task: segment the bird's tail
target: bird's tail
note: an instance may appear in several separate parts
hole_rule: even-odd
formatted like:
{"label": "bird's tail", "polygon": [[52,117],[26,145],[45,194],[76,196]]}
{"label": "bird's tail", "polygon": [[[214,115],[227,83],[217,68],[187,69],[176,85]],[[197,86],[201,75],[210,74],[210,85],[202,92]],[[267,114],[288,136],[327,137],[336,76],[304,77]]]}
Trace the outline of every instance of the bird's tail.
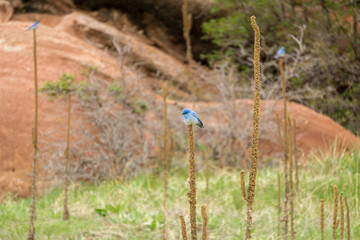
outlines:
{"label": "bird's tail", "polygon": [[200,128],[204,128],[204,127],[203,123],[199,121],[196,125],[200,127]]}

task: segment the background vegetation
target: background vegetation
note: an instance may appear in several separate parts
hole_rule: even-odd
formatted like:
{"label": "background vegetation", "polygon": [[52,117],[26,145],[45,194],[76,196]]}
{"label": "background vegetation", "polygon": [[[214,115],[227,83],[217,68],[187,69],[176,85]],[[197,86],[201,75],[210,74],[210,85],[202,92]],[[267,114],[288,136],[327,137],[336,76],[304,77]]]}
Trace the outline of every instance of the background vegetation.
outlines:
{"label": "background vegetation", "polygon": [[[272,1],[268,0],[258,1],[215,0],[211,11],[215,18],[203,24],[204,38],[211,41],[217,47],[210,53],[206,53],[201,56],[213,66],[226,62],[236,67],[238,83],[242,85],[252,67],[252,63],[249,59],[251,55],[252,35],[252,30],[248,23],[248,16],[255,14],[262,33],[262,50],[261,55],[263,89],[271,89],[279,74],[279,70],[273,57],[280,46],[285,46],[287,54],[285,59],[286,73],[288,81],[287,88],[289,99],[306,105],[329,116],[353,132],[359,135],[360,129],[356,123],[360,121],[359,109],[360,89],[360,40],[358,36],[359,27],[358,20],[360,4],[356,1],[335,1],[331,0],[313,1]],[[246,93],[242,93],[242,97],[249,97]]]}
{"label": "background vegetation", "polygon": [[[161,209],[163,202],[163,180],[158,177],[158,172],[141,175],[133,179],[123,182],[110,180],[94,183],[78,183],[71,186],[69,190],[69,207],[72,215],[68,223],[62,220],[62,209],[63,191],[59,187],[50,191],[38,200],[37,239],[160,239],[162,235],[162,213]],[[300,182],[300,189],[295,198],[295,227],[297,239],[320,239],[320,199],[324,199],[325,225],[325,239],[330,239],[332,235],[333,193],[333,185],[337,184],[339,193],[343,192],[347,196],[351,211],[351,227],[352,240],[360,236],[360,228],[359,211],[356,207],[356,199],[360,197],[356,187],[356,180],[360,180],[359,172],[356,172],[356,164],[360,165],[360,153],[342,154],[338,155],[330,152],[308,159],[314,163],[301,169],[299,174]],[[239,171],[213,168],[214,164],[210,160],[210,170],[209,193],[205,195],[205,176],[202,169],[197,176],[198,203],[207,203],[209,220],[208,225],[209,239],[243,239],[245,227],[246,203],[242,198],[239,181],[240,175]],[[259,169],[258,174],[253,213],[254,228],[253,239],[276,239],[277,225],[276,217],[277,211],[277,168],[264,167]],[[169,239],[179,239],[180,233],[179,213],[188,213],[188,206],[186,194],[188,190],[186,165],[183,157],[174,160],[175,162],[169,173],[167,226]],[[10,194],[0,206],[0,239],[22,239],[26,236],[28,228],[27,214],[31,202],[28,198],[14,201]],[[198,164],[203,166],[202,159],[197,159]],[[198,214],[198,222],[202,223],[201,216]],[[188,223],[188,214],[184,218]]]}

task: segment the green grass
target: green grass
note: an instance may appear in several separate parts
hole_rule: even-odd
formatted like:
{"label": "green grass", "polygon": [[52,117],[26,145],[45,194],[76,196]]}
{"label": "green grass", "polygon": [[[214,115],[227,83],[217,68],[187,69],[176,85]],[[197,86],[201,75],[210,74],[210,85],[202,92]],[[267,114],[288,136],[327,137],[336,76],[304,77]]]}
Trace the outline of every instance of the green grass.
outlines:
{"label": "green grass", "polygon": [[[69,222],[63,222],[62,217],[62,207],[63,193],[62,189],[53,189],[38,199],[38,208],[36,226],[36,233],[37,239],[138,239],[162,239],[162,216],[163,182],[157,173],[142,175],[125,182],[120,182],[109,180],[95,184],[83,183],[73,184],[69,190],[69,205],[71,217]],[[295,239],[320,239],[319,215],[320,211],[320,199],[324,197],[325,215],[325,239],[331,239],[332,223],[333,186],[337,184],[339,192],[343,192],[347,196],[351,211],[351,217],[352,239],[360,239],[360,228],[359,211],[355,211],[356,198],[359,198],[359,191],[356,191],[356,176],[360,180],[356,164],[360,164],[360,153],[351,153],[338,157],[334,154],[326,155],[309,160],[306,166],[301,168],[300,177],[300,190],[295,201],[295,223],[297,235]],[[207,202],[209,219],[208,230],[210,239],[243,239],[245,227],[246,209],[246,204],[241,195],[238,170],[220,170],[212,169],[208,197],[205,196],[205,175],[200,171],[197,176],[199,240],[201,236],[201,225],[202,221],[200,211],[201,205]],[[277,200],[277,169],[264,167],[259,169],[253,213],[254,225],[253,239],[276,239],[277,219],[277,212],[276,208]],[[188,192],[187,169],[178,167],[172,169],[169,175],[168,222],[168,239],[180,239],[180,226],[178,214],[184,214],[189,232],[189,208],[186,193]],[[30,200],[26,199],[15,200],[9,195],[0,206],[0,239],[26,239],[28,231]]]}

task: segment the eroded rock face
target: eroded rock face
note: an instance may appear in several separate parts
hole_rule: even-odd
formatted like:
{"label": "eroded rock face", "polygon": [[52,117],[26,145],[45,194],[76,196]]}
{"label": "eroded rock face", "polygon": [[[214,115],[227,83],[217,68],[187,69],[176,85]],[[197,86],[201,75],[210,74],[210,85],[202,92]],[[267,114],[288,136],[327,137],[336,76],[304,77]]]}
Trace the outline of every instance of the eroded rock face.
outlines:
{"label": "eroded rock face", "polygon": [[[185,40],[183,40],[183,35],[182,10],[183,1],[169,0],[134,0],[130,1],[126,0],[113,1],[109,0],[74,0],[74,2],[78,7],[96,10],[103,8],[114,8],[126,13],[129,13],[131,22],[145,30],[145,34],[155,39],[155,42],[161,42],[159,46],[163,46],[166,43],[181,49],[183,51],[176,51],[173,56],[177,57],[177,55],[181,54],[183,55],[180,60],[184,59]],[[189,11],[193,16],[193,21],[191,33],[193,53],[193,56],[200,62],[200,54],[207,50],[212,48],[211,42],[200,40],[203,34],[202,29],[202,23],[210,19],[210,11],[212,4],[212,0],[196,0],[194,1],[189,1]],[[166,33],[168,39],[162,39],[158,36],[154,35],[153,32],[157,27],[161,27],[162,31]]]}
{"label": "eroded rock face", "polygon": [[14,10],[12,5],[8,1],[0,0],[0,23],[6,22],[10,20],[13,14]]}

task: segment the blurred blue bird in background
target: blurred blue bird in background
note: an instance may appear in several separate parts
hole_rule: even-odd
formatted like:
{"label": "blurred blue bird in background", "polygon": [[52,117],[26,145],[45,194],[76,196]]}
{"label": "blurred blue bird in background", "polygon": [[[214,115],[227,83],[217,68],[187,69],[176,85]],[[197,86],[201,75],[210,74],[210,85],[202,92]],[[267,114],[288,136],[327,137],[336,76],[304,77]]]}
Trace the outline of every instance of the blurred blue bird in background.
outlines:
{"label": "blurred blue bird in background", "polygon": [[280,57],[284,57],[285,55],[285,47],[281,47],[278,51],[274,58],[277,59]]}
{"label": "blurred blue bird in background", "polygon": [[189,109],[184,109],[182,113],[184,120],[185,124],[187,125],[191,125],[195,124],[201,128],[204,128],[204,126],[202,122],[195,112]]}
{"label": "blurred blue bird in background", "polygon": [[38,28],[38,21],[35,21],[27,30],[27,31],[30,30],[34,30]]}

